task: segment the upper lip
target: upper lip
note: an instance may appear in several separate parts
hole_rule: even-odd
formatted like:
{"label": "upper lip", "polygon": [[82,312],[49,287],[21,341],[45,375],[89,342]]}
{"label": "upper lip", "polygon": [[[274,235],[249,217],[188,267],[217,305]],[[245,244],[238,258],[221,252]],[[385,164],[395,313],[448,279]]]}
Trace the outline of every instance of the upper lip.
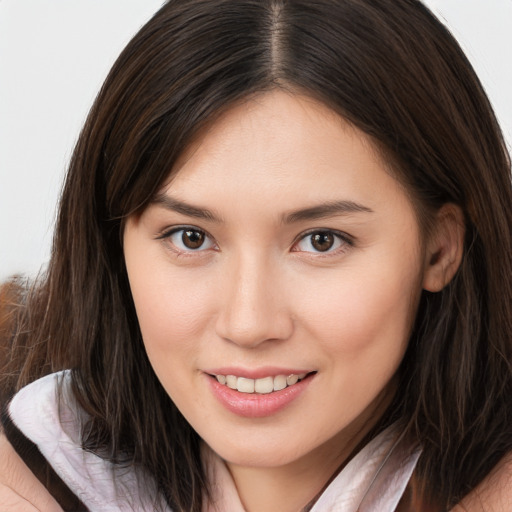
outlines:
{"label": "upper lip", "polygon": [[300,368],[290,368],[271,366],[266,366],[264,367],[254,368],[232,367],[221,367],[202,370],[206,373],[212,375],[233,375],[237,377],[242,377],[250,379],[259,379],[271,376],[272,377],[280,375],[288,376],[293,374],[297,375],[310,373],[315,370]]}

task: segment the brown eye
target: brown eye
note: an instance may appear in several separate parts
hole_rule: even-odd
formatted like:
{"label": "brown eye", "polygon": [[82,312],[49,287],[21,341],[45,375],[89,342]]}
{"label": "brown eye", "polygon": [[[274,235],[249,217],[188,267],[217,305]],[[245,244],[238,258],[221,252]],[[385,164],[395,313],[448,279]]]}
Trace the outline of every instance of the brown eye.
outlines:
{"label": "brown eye", "polygon": [[186,227],[182,228],[176,228],[161,236],[161,239],[165,240],[171,247],[176,249],[180,253],[200,253],[215,248],[215,244],[212,238],[203,230],[192,227]]}
{"label": "brown eye", "polygon": [[311,239],[311,244],[314,249],[320,252],[325,252],[332,248],[335,242],[335,234],[328,232],[318,232],[310,235]]}
{"label": "brown eye", "polygon": [[198,249],[204,244],[205,238],[205,233],[197,230],[183,230],[182,237],[182,242],[185,247],[189,249]]}
{"label": "brown eye", "polygon": [[348,235],[329,230],[321,230],[317,231],[311,231],[303,236],[294,246],[292,250],[302,252],[315,254],[316,253],[337,253],[339,249],[342,249],[351,245]]}

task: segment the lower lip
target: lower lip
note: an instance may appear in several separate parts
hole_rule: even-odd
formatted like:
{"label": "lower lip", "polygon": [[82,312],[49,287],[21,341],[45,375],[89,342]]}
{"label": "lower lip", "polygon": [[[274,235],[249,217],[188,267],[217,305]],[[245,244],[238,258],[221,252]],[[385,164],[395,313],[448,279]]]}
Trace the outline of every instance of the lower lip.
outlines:
{"label": "lower lip", "polygon": [[251,418],[258,418],[270,416],[280,411],[288,406],[302,394],[310,383],[315,374],[312,374],[299,382],[282,390],[266,394],[244,393],[232,389],[220,383],[214,378],[207,376],[210,383],[210,387],[214,395],[224,407],[231,412],[240,416]]}

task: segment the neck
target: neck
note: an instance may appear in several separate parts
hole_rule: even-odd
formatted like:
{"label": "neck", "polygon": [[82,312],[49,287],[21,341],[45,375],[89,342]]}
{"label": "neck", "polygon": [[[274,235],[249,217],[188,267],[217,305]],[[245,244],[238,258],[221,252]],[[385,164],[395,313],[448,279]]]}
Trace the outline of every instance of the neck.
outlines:
{"label": "neck", "polygon": [[318,459],[316,465],[310,456],[284,466],[268,468],[237,466],[228,462],[228,468],[232,476],[241,500],[247,512],[297,512],[302,510],[320,494],[332,476],[343,463],[349,454],[344,452],[334,455],[331,449],[327,449],[319,450],[315,457]]}

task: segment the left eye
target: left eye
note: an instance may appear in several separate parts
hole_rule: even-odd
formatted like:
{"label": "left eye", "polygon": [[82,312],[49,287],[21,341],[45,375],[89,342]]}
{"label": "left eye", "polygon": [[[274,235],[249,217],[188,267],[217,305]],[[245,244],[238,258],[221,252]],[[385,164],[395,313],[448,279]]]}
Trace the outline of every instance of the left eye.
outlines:
{"label": "left eye", "polygon": [[203,250],[206,250],[214,247],[214,242],[204,231],[194,228],[181,228],[173,231],[165,237],[180,251],[187,252]]}
{"label": "left eye", "polygon": [[308,234],[301,238],[295,246],[296,251],[321,253],[332,252],[341,247],[348,242],[341,237],[341,236],[331,231],[316,231]]}

